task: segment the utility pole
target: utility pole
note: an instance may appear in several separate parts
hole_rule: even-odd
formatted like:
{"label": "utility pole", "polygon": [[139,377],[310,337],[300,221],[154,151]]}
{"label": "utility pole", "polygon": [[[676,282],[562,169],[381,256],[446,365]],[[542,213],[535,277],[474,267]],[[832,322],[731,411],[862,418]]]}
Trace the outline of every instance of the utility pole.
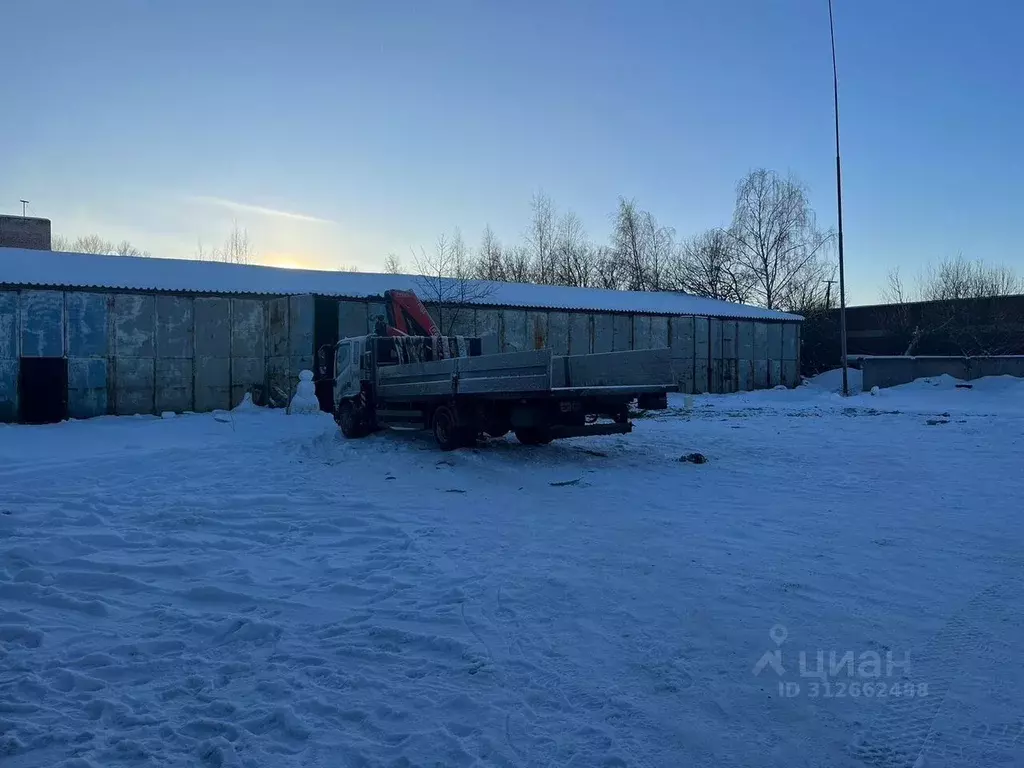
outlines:
{"label": "utility pole", "polygon": [[844,253],[842,202],[841,166],[839,120],[838,82],[835,47],[833,8],[832,0],[828,0],[833,71],[836,159],[836,180],[837,202],[839,274],[840,296],[840,323],[843,395],[849,396],[845,288]]}
{"label": "utility pole", "polygon": [[826,303],[826,310],[831,310],[831,293],[832,285],[837,281],[833,279],[827,279],[823,281],[827,284]]}
{"label": "utility pole", "polygon": [[19,201],[22,203],[23,209],[23,218],[27,216],[27,206],[29,202],[28,200],[22,199]]}

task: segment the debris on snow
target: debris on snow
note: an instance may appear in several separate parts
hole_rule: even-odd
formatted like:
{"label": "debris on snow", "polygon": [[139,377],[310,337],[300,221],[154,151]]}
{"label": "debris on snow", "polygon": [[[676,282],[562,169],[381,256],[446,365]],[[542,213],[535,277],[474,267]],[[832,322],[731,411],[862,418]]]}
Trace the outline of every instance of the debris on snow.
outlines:
{"label": "debris on snow", "polygon": [[171,419],[176,418],[177,414],[173,411],[164,411],[160,414],[162,419]]}
{"label": "debris on snow", "polygon": [[678,461],[685,463],[702,464],[707,463],[707,458],[702,454],[698,452],[692,452],[694,453],[685,454],[679,457]]}

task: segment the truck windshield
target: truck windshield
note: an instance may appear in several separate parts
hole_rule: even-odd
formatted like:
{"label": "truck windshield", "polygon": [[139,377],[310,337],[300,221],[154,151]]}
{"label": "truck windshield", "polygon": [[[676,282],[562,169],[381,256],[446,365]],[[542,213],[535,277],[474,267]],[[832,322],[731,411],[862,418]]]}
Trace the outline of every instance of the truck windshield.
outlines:
{"label": "truck windshield", "polygon": [[351,361],[351,344],[347,343],[338,345],[336,357],[336,371],[340,372],[341,371],[348,367]]}

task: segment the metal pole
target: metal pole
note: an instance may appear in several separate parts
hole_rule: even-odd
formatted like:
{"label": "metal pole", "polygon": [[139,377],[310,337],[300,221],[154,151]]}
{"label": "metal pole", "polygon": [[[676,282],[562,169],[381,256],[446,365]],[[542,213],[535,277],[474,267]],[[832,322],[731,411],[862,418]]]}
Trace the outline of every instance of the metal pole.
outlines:
{"label": "metal pole", "polygon": [[840,323],[843,395],[849,396],[845,288],[844,253],[842,200],[838,89],[838,82],[836,61],[834,27],[832,0],[828,0],[833,70],[836,158],[836,177],[838,232],[839,278],[840,292]]}
{"label": "metal pole", "polygon": [[831,292],[832,286],[836,281],[832,279],[828,279],[823,281],[827,284],[826,305],[825,309],[830,311],[831,307]]}
{"label": "metal pole", "polygon": [[27,205],[29,201],[22,199],[19,201],[22,203],[23,207],[23,218],[27,216]]}

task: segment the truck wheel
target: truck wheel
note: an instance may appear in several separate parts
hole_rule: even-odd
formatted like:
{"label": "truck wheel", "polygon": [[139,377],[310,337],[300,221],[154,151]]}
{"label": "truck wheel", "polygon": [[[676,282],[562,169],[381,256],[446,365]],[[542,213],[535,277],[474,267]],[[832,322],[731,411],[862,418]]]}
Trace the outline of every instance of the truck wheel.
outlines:
{"label": "truck wheel", "polygon": [[362,421],[354,405],[347,401],[340,404],[336,416],[336,420],[339,425],[344,436],[349,439],[355,439],[365,436],[366,432]]}
{"label": "truck wheel", "polygon": [[435,409],[432,420],[432,429],[436,442],[442,450],[448,451],[465,445],[464,432],[457,427],[455,415],[451,408],[442,405]]}
{"label": "truck wheel", "polygon": [[543,428],[523,428],[515,430],[515,434],[518,441],[525,445],[544,445],[549,444],[552,440],[547,430]]}

